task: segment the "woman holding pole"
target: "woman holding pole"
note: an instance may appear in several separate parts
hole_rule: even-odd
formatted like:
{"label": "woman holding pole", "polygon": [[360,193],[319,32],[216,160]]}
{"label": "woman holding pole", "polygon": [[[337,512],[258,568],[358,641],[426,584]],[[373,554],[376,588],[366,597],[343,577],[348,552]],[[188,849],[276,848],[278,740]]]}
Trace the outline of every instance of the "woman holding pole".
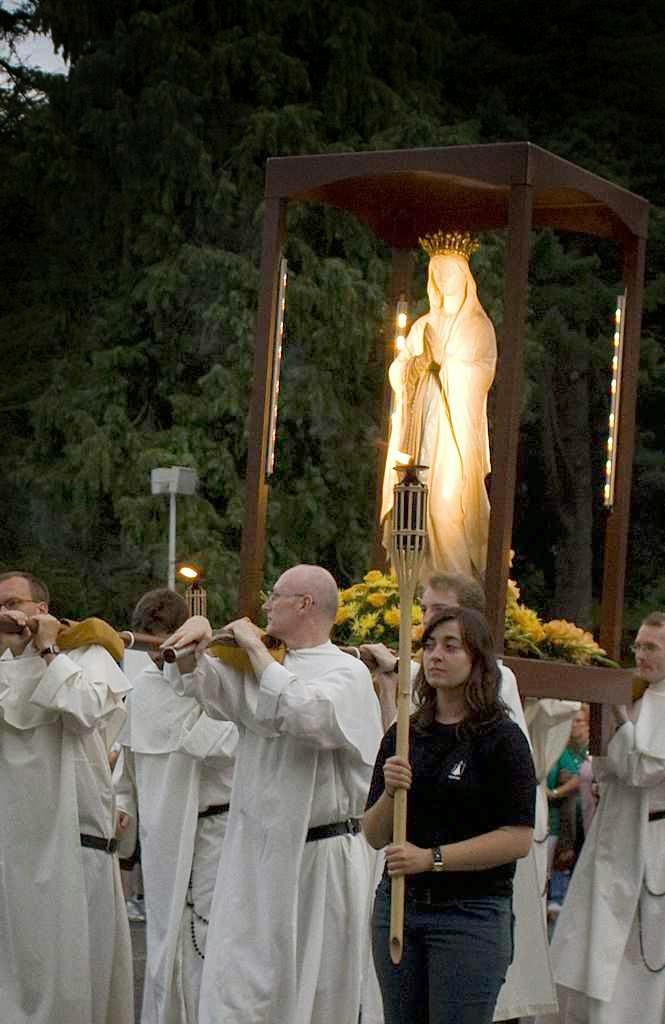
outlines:
{"label": "woman holding pole", "polygon": [[[410,761],[395,756],[395,726],[384,737],[376,763],[363,824],[367,839],[375,849],[386,847],[386,874],[377,893],[373,926],[374,959],[384,1001],[385,1024],[488,1024],[512,957],[512,881],[516,860],[526,855],[531,845],[536,781],[526,738],[510,718],[498,695],[500,676],[487,623],[481,614],[469,609],[447,608],[434,618],[423,634],[423,662],[415,684],[415,710],[410,722]],[[389,951],[390,879],[403,875],[407,879],[403,953],[400,964],[392,963]],[[408,790],[407,842],[392,845],[393,800],[399,788]]]}

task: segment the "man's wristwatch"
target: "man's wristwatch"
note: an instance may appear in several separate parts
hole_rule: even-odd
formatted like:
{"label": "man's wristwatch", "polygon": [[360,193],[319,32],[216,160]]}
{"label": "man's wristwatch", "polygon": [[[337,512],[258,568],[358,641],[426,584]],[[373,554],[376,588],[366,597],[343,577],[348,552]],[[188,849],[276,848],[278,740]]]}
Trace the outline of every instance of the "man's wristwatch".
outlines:
{"label": "man's wristwatch", "polygon": [[435,872],[442,872],[444,869],[443,853],[441,845],[436,847],[432,848],[432,853],[433,863],[432,870]]}
{"label": "man's wristwatch", "polygon": [[50,655],[54,656],[60,654],[60,649],[57,645],[53,643],[48,645],[39,651],[39,656],[44,658]]}

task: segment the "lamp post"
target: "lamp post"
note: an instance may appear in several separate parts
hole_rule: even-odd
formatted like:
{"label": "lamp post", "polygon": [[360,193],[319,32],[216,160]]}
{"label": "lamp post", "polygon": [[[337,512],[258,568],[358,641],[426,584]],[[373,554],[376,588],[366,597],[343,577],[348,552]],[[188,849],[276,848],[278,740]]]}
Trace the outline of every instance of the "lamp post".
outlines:
{"label": "lamp post", "polygon": [[[410,464],[395,466],[400,478],[394,488],[392,519],[392,563],[398,579],[400,596],[399,671],[397,708],[396,755],[408,760],[409,750],[409,728],[411,689],[411,659],[412,605],[427,546],[427,486],[419,480],[418,472],[426,468]],[[398,964],[402,959],[405,885],[404,875],[392,878],[391,890],[390,955],[393,963]],[[406,789],[397,789],[394,797],[393,842],[398,845],[406,842],[407,794]]]}
{"label": "lamp post", "polygon": [[168,560],[168,588],[175,591],[176,541],[176,495],[194,495],[198,482],[198,477],[195,470],[187,467],[174,466],[169,468],[156,468],[151,470],[151,491],[152,495],[169,494],[169,537]]}

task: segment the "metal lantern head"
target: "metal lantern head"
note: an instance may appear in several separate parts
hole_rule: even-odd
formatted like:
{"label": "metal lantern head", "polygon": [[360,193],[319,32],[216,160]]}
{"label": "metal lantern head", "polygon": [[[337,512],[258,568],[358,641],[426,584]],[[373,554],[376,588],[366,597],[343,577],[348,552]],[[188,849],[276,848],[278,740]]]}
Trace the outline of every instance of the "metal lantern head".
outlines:
{"label": "metal lantern head", "polygon": [[185,593],[189,616],[198,615],[207,616],[207,590],[202,586],[200,582],[196,581],[188,587]]}
{"label": "metal lantern head", "polygon": [[395,466],[400,478],[394,488],[392,524],[392,550],[395,555],[406,553],[424,554],[427,542],[427,508],[428,492],[427,485],[420,480],[419,473],[429,467],[409,464]]}

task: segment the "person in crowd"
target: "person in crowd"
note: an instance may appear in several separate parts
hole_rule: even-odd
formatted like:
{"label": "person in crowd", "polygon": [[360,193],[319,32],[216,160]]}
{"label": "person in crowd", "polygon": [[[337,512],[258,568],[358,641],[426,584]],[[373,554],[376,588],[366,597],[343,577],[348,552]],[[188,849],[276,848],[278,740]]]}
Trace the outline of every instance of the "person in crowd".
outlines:
{"label": "person in crowd", "polygon": [[[226,627],[247,655],[247,668],[234,668],[202,653],[190,674],[168,664],[164,672],[177,689],[196,697],[210,716],[235,721],[239,731],[236,770],[225,845],[212,907],[201,990],[200,1023],[213,1024],[223,1020],[251,1020],[253,1024],[355,1024],[359,1015],[374,864],[373,854],[359,833],[361,816],[381,735],[380,712],[368,670],[361,662],[329,642],[338,604],[338,589],[330,573],[318,566],[298,565],[282,573],[265,604],[268,635],[282,639],[288,651],[281,665],[266,648],[260,632],[248,619],[237,620]],[[182,647],[196,642],[201,653],[212,635],[207,619],[195,616],[174,633],[167,644]]]}
{"label": "person in crowd", "polygon": [[543,911],[546,912],[547,890],[556,840],[550,836],[547,776],[567,746],[571,731],[573,719],[581,708],[581,702],[568,700],[527,698],[524,705],[524,712],[527,723],[538,787],[536,802],[536,826],[534,834],[534,852],[536,859],[538,878],[538,891],[543,895]]}
{"label": "person in crowd", "polygon": [[[375,849],[386,848],[386,877],[379,888],[374,909],[374,959],[382,992],[386,1024],[416,1021],[423,1024],[489,1024],[513,954],[511,886],[517,860],[528,855],[532,840],[536,781],[527,740],[500,699],[500,673],[486,620],[472,609],[448,608],[431,617],[423,635],[423,658],[415,689],[416,710],[411,718],[409,761],[395,755],[395,726],[384,737],[374,771],[363,824],[367,839]],[[406,901],[403,956],[400,965],[392,964],[389,953],[390,902],[389,879],[399,875],[406,876]],[[408,789],[407,842],[398,846],[392,843],[393,801],[397,788]]]}
{"label": "person in crowd", "polygon": [[66,654],[57,647],[62,623],[49,612],[49,592],[44,582],[19,570],[0,574],[0,612],[6,628],[20,631],[0,633],[0,760],[2,764],[2,812],[0,816],[0,967],[3,1021],[18,1024],[130,1024],[134,1020],[131,945],[115,845],[116,809],[107,752],[125,717],[122,699],[130,686],[106,648],[93,643]]}
{"label": "person in crowd", "polygon": [[639,1019],[649,1023],[665,1020],[665,612],[648,614],[638,632],[634,648],[638,675],[648,686],[629,712],[623,705],[613,708],[617,729],[608,745],[606,758],[594,758],[594,775],[600,779],[601,797],[557,922],[552,943],[552,955],[563,1024],[622,1024]]}
{"label": "person in crowd", "polygon": [[[155,655],[135,680],[127,701],[128,719],[120,762],[115,776],[119,805],[135,827],[138,815],[147,923],[146,934],[147,948],[141,1024],[197,1024],[198,1005],[210,910],[227,821],[238,733],[234,724],[210,719],[194,699],[176,695],[163,679],[161,655]],[[187,618],[187,603],[178,593],[162,587],[144,594],[137,604],[132,617],[131,630],[164,637],[175,631]]]}
{"label": "person in crowd", "polygon": [[585,834],[581,795],[581,771],[589,759],[589,707],[584,703],[573,719],[569,741],[564,751],[549,771],[547,779],[547,792],[549,804],[549,841],[552,851],[551,872],[549,887],[548,915],[552,917],[559,913],[567,890],[571,874],[583,843]]}
{"label": "person in crowd", "polygon": [[[514,959],[496,1005],[494,1021],[504,1021],[556,1009],[557,1003],[550,962],[543,895],[546,876],[545,847],[534,843],[527,856],[518,861],[513,887],[513,909],[515,917],[515,944]],[[457,573],[445,573],[437,571],[428,576],[420,599],[425,627],[447,606],[460,606],[484,613],[485,595],[482,585],[474,578]],[[395,654],[382,644],[370,645],[370,652],[378,662],[379,669],[374,676],[380,696],[385,730],[394,720],[396,712],[395,695],[396,689]],[[500,697],[529,742],[529,734],[514,672],[499,661],[500,679]],[[547,801],[543,791],[536,803],[536,834],[544,839],[547,831]],[[381,1024],[380,1010],[374,1009],[369,1015],[370,1024]],[[412,679],[416,678],[421,663],[414,661],[412,665]],[[551,701],[552,705],[563,703]]]}

